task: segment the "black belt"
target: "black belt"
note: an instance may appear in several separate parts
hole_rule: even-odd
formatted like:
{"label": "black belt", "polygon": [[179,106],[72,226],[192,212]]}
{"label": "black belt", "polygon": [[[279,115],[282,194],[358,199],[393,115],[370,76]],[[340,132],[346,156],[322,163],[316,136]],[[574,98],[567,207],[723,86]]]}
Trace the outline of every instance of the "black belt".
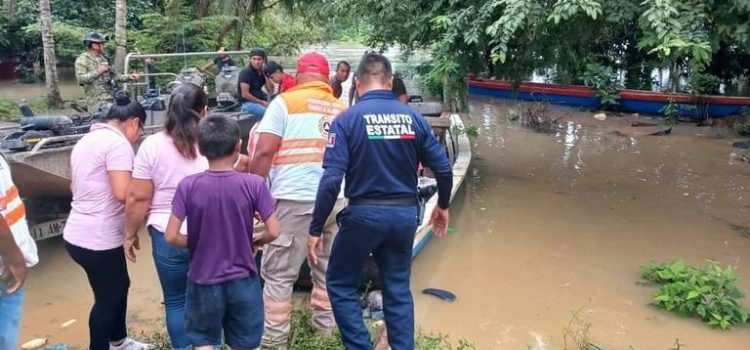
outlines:
{"label": "black belt", "polygon": [[406,198],[382,199],[356,198],[349,198],[349,204],[354,205],[415,205],[419,203],[416,197],[404,197]]}

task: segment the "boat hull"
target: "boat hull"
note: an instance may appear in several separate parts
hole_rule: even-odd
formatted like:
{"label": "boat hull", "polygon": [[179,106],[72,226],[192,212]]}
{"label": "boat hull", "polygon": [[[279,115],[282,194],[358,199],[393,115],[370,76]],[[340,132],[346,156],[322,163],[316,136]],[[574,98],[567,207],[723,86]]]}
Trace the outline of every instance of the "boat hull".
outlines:
{"label": "boat hull", "polygon": [[[448,132],[447,144],[448,148],[448,153],[453,165],[453,186],[451,196],[451,202],[462,186],[470,165],[472,155],[470,142],[467,134],[453,134],[451,130],[463,129],[464,125],[457,113],[450,116],[451,127]],[[429,224],[429,219],[437,206],[438,196],[434,194],[425,204],[422,224],[418,227],[413,244],[412,254],[413,258],[417,256],[431,239],[433,235],[432,227]]]}
{"label": "boat hull", "polygon": [[[70,190],[71,176],[70,155],[74,146],[70,145],[60,147],[44,148],[37,151],[7,152],[3,153],[11,168],[12,176],[22,198],[26,199],[69,198],[73,195]],[[250,129],[259,119],[244,113],[238,112],[224,114],[238,120],[243,138],[243,153],[246,148],[247,138]],[[149,129],[152,134],[162,129],[161,125],[155,125]]]}
{"label": "boat hull", "polygon": [[[703,116],[711,118],[718,118],[740,114],[746,108],[750,107],[750,98],[742,97],[712,96],[695,96],[684,94],[671,94],[656,92],[623,89],[618,91],[620,96],[619,107],[625,111],[649,115],[662,115],[665,107],[672,101],[677,105],[678,114],[682,117],[691,118],[698,118]],[[515,91],[510,81],[477,79],[470,78],[468,85],[468,94],[486,96],[505,99],[515,99],[529,101],[542,101],[554,104],[599,109],[601,105],[593,89],[583,86],[532,83],[524,82]]]}

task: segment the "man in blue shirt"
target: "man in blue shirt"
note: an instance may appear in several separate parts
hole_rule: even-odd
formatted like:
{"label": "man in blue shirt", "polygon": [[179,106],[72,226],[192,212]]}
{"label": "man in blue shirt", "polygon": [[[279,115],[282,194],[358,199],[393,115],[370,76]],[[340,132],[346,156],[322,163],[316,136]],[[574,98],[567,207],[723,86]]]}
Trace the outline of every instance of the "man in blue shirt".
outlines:
{"label": "man in blue shirt", "polygon": [[363,322],[357,291],[362,271],[371,252],[377,263],[383,285],[384,311],[390,347],[395,350],[414,350],[414,327],[413,300],[410,289],[410,278],[413,241],[418,224],[417,168],[419,161],[432,169],[438,184],[438,207],[434,210],[431,220],[434,234],[439,237],[445,234],[449,219],[448,208],[452,186],[452,170],[444,149],[435,138],[429,124],[422,115],[397,100],[392,91],[392,68],[386,57],[376,53],[365,53],[356,73],[358,93],[361,97],[357,104],[338,116],[331,125],[323,165],[325,170],[318,189],[308,243],[308,252],[311,263],[317,264],[316,252],[322,244],[321,237],[322,228],[335,203],[343,179],[346,178],[345,194],[350,205],[338,215],[340,230],[334,241],[327,272],[327,288],[336,321],[347,349],[372,349],[369,334]]}

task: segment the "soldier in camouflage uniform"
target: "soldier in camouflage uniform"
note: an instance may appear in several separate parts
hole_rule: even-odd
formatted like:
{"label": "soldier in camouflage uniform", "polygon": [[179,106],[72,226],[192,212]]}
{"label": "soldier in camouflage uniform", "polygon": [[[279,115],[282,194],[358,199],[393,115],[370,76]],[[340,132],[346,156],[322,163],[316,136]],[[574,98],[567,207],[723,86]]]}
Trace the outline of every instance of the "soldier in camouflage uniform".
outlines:
{"label": "soldier in camouflage uniform", "polygon": [[88,50],[77,57],[75,64],[75,72],[78,83],[83,87],[85,96],[85,102],[88,109],[89,113],[95,113],[104,103],[113,101],[114,86],[116,82],[125,82],[130,80],[134,81],[138,79],[138,74],[124,75],[118,75],[113,68],[109,66],[109,61],[103,54],[107,37],[97,32],[90,32],[84,38],[83,43],[87,46]]}

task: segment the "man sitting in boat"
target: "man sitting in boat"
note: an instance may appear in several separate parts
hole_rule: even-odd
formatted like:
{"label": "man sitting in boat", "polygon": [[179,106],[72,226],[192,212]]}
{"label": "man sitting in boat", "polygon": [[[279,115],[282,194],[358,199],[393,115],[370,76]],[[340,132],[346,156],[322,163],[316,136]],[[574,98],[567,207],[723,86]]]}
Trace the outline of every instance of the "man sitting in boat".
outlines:
{"label": "man sitting in boat", "polygon": [[285,73],[282,66],[276,62],[272,61],[266,65],[264,69],[264,73],[268,79],[269,79],[274,83],[279,85],[278,90],[272,94],[272,99],[276,95],[287,91],[296,85],[296,80],[292,75]]}
{"label": "man sitting in boat", "polygon": [[265,75],[263,71],[267,58],[265,50],[261,49],[252,49],[250,56],[250,63],[240,74],[238,81],[238,93],[243,111],[247,112],[261,118],[264,116],[268,103],[267,93],[263,90],[264,86],[266,91],[273,91],[273,84]]}

